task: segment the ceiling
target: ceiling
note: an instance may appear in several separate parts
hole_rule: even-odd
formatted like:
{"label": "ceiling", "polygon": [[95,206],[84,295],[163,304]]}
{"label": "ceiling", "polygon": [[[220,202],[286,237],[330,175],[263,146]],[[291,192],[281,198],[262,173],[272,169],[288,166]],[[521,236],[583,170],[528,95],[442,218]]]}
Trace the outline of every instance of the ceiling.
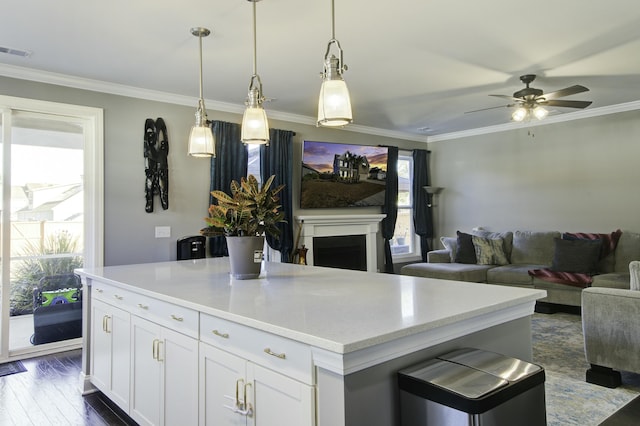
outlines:
{"label": "ceiling", "polygon": [[[344,75],[352,97],[354,128],[424,140],[429,137],[508,123],[511,111],[504,107],[469,113],[465,112],[504,105],[509,102],[488,94],[510,94],[524,87],[518,77],[523,74],[538,74],[532,86],[550,92],[580,83],[591,90],[564,99],[594,101],[587,111],[640,100],[640,8],[635,0],[586,1],[582,0],[540,0],[533,2],[506,0],[471,1],[467,0],[336,0],[336,38],[340,41],[349,70]],[[103,91],[122,86],[171,95],[195,106],[198,93],[198,39],[190,34],[190,27],[203,26],[212,30],[212,35],[203,39],[204,95],[209,110],[242,111],[252,71],[252,4],[245,0],[184,0],[178,2],[143,0],[80,1],[76,0],[5,0],[0,27],[0,47],[30,51],[28,58],[0,53],[0,74],[41,80],[68,81],[77,77]],[[257,4],[258,68],[266,97],[274,99],[264,105],[270,117],[287,120],[314,123],[324,54],[331,35],[331,0],[263,0]],[[573,109],[555,107],[550,115],[577,113]]]}

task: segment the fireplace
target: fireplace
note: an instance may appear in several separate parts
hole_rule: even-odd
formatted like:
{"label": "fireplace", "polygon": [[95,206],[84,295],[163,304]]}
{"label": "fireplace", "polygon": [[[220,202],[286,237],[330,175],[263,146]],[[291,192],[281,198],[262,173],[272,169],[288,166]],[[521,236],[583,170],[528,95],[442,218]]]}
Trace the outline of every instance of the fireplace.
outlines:
{"label": "fireplace", "polygon": [[[382,214],[366,214],[364,215],[337,215],[299,216],[295,218],[301,226],[301,232],[299,246],[303,245],[308,249],[306,260],[309,265],[316,265],[316,259],[324,265],[321,266],[346,267],[336,264],[336,258],[331,265],[325,263],[323,251],[324,237],[338,237],[343,236],[349,238],[336,240],[330,243],[336,245],[330,250],[348,252],[344,257],[351,256],[364,256],[365,260],[362,266],[355,267],[351,265],[346,269],[358,269],[376,273],[378,269],[377,249],[379,222],[386,216]],[[360,254],[355,254],[355,245],[360,245],[364,240],[364,255],[359,247]],[[316,247],[320,248],[320,257],[316,257]],[[355,239],[359,243],[354,243]]]}
{"label": "fireplace", "polygon": [[313,264],[317,266],[322,266],[365,271],[367,270],[366,241],[365,235],[350,235],[346,236],[313,237]]}

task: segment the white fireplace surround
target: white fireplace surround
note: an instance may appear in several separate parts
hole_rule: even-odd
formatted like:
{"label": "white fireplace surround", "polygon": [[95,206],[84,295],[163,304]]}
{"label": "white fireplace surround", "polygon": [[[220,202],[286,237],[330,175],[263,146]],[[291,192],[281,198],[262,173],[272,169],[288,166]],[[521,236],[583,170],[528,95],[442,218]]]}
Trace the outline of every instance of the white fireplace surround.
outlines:
{"label": "white fireplace surround", "polygon": [[313,265],[313,237],[319,237],[339,236],[354,235],[365,235],[366,239],[366,249],[367,271],[374,272],[378,271],[377,264],[377,235],[379,227],[379,223],[387,216],[383,214],[366,214],[362,215],[331,215],[297,216],[296,220],[298,224],[302,224],[299,247],[303,245],[308,249],[306,259],[308,265]]}

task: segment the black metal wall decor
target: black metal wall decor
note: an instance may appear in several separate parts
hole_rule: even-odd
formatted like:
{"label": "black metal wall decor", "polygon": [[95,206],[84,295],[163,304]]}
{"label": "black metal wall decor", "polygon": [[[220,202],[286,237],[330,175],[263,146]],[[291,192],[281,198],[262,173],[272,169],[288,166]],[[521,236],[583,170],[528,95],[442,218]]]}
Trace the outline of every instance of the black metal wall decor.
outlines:
{"label": "black metal wall decor", "polygon": [[159,194],[161,206],[164,210],[168,209],[169,203],[169,186],[168,163],[169,142],[166,125],[162,118],[153,119],[147,118],[145,122],[144,148],[145,168],[145,211],[149,213],[153,212],[154,206],[154,196]]}

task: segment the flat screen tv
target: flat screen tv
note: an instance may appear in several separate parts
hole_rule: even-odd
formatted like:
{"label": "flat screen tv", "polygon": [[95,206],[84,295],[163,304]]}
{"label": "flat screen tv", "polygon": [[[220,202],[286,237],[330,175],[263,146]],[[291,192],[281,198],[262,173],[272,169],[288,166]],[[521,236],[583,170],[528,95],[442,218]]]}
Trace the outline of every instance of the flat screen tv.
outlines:
{"label": "flat screen tv", "polygon": [[300,207],[304,209],[379,206],[384,204],[386,184],[386,178],[388,151],[388,147],[346,144],[328,142],[308,141],[304,140],[303,145],[300,202]]}

